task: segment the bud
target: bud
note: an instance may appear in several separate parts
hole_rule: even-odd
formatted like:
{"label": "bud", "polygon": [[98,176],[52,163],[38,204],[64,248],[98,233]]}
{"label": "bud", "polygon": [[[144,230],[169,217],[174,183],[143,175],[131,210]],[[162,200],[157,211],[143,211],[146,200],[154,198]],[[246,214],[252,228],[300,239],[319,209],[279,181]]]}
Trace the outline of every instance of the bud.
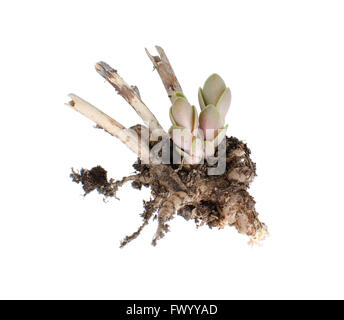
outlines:
{"label": "bud", "polygon": [[199,88],[198,97],[200,106],[202,111],[207,105],[212,105],[216,107],[224,119],[228,111],[231,101],[231,93],[229,88],[227,88],[222,78],[216,74],[212,74],[206,81],[203,88]]}
{"label": "bud", "polygon": [[199,117],[199,126],[203,133],[205,142],[205,156],[208,157],[213,155],[217,146],[218,146],[225,136],[226,132],[228,126],[224,126],[225,118],[230,106],[231,98],[231,93],[229,88],[227,88],[222,78],[216,74],[212,74],[206,81],[203,88],[199,88],[198,97],[200,106],[202,110]]}
{"label": "bud", "polygon": [[231,101],[231,94],[230,90],[219,75],[213,73],[206,81],[203,87],[199,89],[198,96],[201,112],[199,118],[195,107],[190,105],[186,98],[183,94],[178,92],[173,95],[173,104],[170,109],[170,118],[173,124],[169,131],[170,136],[176,145],[179,153],[184,156],[186,162],[192,164],[199,163],[205,157],[207,158],[214,155],[215,149],[226,136],[227,125],[225,125],[225,117],[229,109]]}
{"label": "bud", "polygon": [[173,104],[170,109],[170,119],[173,124],[169,131],[170,136],[176,145],[179,153],[184,156],[184,158],[187,163],[194,164],[199,163],[203,158],[203,140],[198,135],[198,115],[195,106],[191,106],[184,95],[181,93],[175,93],[173,100]]}

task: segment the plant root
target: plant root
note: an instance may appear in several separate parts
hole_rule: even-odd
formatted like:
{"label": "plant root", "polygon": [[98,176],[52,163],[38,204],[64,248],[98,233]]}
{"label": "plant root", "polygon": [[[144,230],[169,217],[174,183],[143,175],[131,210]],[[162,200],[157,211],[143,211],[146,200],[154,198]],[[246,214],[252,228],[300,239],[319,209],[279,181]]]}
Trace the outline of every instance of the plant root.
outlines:
{"label": "plant root", "polygon": [[71,176],[74,182],[81,183],[86,195],[95,189],[106,198],[115,197],[119,187],[125,183],[131,181],[132,187],[141,190],[142,186],[151,188],[152,199],[144,202],[144,211],[141,215],[144,220],[137,231],[122,240],[120,247],[123,247],[138,237],[141,232],[153,216],[158,222],[157,230],[152,242],[153,246],[170,231],[168,222],[178,215],[188,220],[194,220],[197,227],[205,225],[221,229],[227,226],[234,226],[240,233],[249,235],[251,244],[258,243],[268,235],[267,228],[258,218],[253,197],[247,191],[256,174],[256,167],[250,158],[250,151],[246,144],[234,137],[226,137],[226,171],[221,175],[208,175],[206,170],[213,165],[206,163],[198,165],[168,164],[142,164],[139,159],[133,166],[137,173],[117,181],[107,179],[107,171],[99,166],[89,169],[81,169],[79,173],[73,170]]}

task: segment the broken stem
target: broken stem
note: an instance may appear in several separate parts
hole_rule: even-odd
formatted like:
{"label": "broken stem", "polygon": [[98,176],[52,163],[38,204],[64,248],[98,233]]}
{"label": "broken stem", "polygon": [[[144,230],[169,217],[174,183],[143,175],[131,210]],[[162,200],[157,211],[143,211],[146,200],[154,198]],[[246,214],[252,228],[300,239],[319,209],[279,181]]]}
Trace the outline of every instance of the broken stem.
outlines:
{"label": "broken stem", "polygon": [[182,93],[182,89],[172,67],[163,49],[159,46],[155,46],[159,56],[152,56],[146,48],[145,50],[148,56],[157,70],[167,92],[168,96],[173,104],[173,97],[174,93],[178,92]]}
{"label": "broken stem", "polygon": [[91,104],[74,94],[69,94],[67,95],[72,99],[66,104],[82,114],[89,119],[95,122],[99,126],[112,135],[116,137],[138,155],[141,160],[147,163],[149,162],[149,147],[138,138],[134,131],[129,130],[106,114]]}
{"label": "broken stem", "polygon": [[98,62],[95,66],[97,72],[109,82],[125,100],[129,103],[150,129],[150,130],[154,130],[158,129],[163,131],[163,129],[154,115],[144,103],[134,89],[127,84],[118,74],[116,70],[104,62]]}

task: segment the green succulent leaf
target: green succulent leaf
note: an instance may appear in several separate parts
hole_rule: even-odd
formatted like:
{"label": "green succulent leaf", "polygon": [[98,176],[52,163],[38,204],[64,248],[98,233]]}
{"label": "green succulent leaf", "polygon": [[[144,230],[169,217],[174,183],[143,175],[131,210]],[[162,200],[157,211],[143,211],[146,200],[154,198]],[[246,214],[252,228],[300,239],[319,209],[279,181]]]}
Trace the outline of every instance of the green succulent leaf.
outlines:
{"label": "green succulent leaf", "polygon": [[214,105],[214,107],[217,103],[221,95],[226,88],[225,82],[223,80],[220,76],[216,74],[212,74],[206,81],[203,87],[203,99],[205,103],[206,106],[210,104]]}
{"label": "green succulent leaf", "polygon": [[216,107],[222,116],[224,119],[229,109],[231,101],[231,92],[229,88],[225,88],[220,96],[220,97],[216,105]]}
{"label": "green succulent leaf", "polygon": [[226,125],[226,126],[218,130],[217,129],[217,134],[215,138],[212,140],[205,140],[204,143],[204,153],[206,158],[207,158],[214,155],[216,147],[220,144],[225,137],[226,135],[226,131],[228,127],[228,125]]}
{"label": "green succulent leaf", "polygon": [[176,125],[184,127],[189,129],[192,130],[194,121],[193,120],[194,112],[192,107],[186,99],[182,97],[177,97],[174,102],[171,108],[170,109],[170,117],[173,124]]}
{"label": "green succulent leaf", "polygon": [[206,106],[206,104],[204,100],[202,88],[199,88],[198,92],[198,96],[199,104],[202,111]]}
{"label": "green succulent leaf", "polygon": [[172,105],[169,110],[169,116],[171,121],[173,125],[177,125],[177,124],[173,116],[172,109]]}
{"label": "green succulent leaf", "polygon": [[202,156],[203,152],[203,140],[202,140],[198,138],[194,137],[194,138],[192,143],[191,152],[193,155]]}
{"label": "green succulent leaf", "polygon": [[204,154],[205,158],[207,158],[213,156],[215,152],[215,146],[214,141],[204,141]]}
{"label": "green succulent leaf", "polygon": [[214,144],[216,148],[222,141],[226,136],[226,132],[228,127],[228,125],[227,125],[222,128],[218,130],[218,134],[217,135],[214,139]]}
{"label": "green succulent leaf", "polygon": [[199,118],[199,125],[203,132],[203,133],[205,140],[213,140],[214,138],[217,134],[217,129],[222,128],[224,124],[224,120],[223,118],[217,109],[214,105],[209,105],[204,109],[201,111]]}
{"label": "green succulent leaf", "polygon": [[183,93],[181,92],[175,92],[172,99],[173,101],[173,102],[179,97],[184,98],[186,101],[187,99]]}
{"label": "green succulent leaf", "polygon": [[192,106],[193,112],[193,117],[192,130],[192,134],[195,135],[196,135],[196,134],[198,130],[199,122],[197,110],[195,106]]}
{"label": "green succulent leaf", "polygon": [[176,145],[180,148],[186,151],[191,151],[192,146],[194,138],[190,131],[190,130],[187,129],[183,127],[173,125],[169,130],[169,133],[171,138]]}

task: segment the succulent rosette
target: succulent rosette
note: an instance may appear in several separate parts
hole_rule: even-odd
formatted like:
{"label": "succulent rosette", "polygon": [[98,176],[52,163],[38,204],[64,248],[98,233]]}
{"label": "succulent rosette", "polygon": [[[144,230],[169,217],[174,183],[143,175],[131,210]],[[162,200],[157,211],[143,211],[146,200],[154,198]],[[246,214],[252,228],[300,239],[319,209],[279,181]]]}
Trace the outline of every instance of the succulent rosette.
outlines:
{"label": "succulent rosette", "polygon": [[215,149],[221,142],[226,135],[227,125],[225,125],[225,117],[229,108],[231,100],[231,94],[230,90],[219,75],[213,73],[206,81],[203,87],[199,89],[198,96],[201,112],[198,118],[196,107],[191,105],[182,93],[175,93],[173,99],[173,103],[170,109],[170,118],[173,124],[169,131],[171,137],[177,147],[177,151],[183,156],[185,161],[190,164],[198,164],[204,157],[208,157],[214,155]]}
{"label": "succulent rosette", "polygon": [[198,114],[195,106],[191,106],[185,96],[181,93],[175,93],[173,104],[170,109],[170,118],[173,124],[169,131],[169,133],[176,146],[177,151],[182,155],[187,163],[194,164],[199,163],[203,158],[203,142],[202,138],[199,134],[198,125]]}
{"label": "succulent rosette", "polygon": [[201,112],[199,118],[199,126],[203,133],[204,139],[204,149],[205,157],[213,155],[216,147],[218,146],[226,135],[227,125],[225,125],[225,117],[229,109],[231,98],[231,93],[229,88],[225,84],[222,78],[216,74],[212,74],[206,81],[203,88],[199,88],[198,95],[199,103],[201,108]]}

